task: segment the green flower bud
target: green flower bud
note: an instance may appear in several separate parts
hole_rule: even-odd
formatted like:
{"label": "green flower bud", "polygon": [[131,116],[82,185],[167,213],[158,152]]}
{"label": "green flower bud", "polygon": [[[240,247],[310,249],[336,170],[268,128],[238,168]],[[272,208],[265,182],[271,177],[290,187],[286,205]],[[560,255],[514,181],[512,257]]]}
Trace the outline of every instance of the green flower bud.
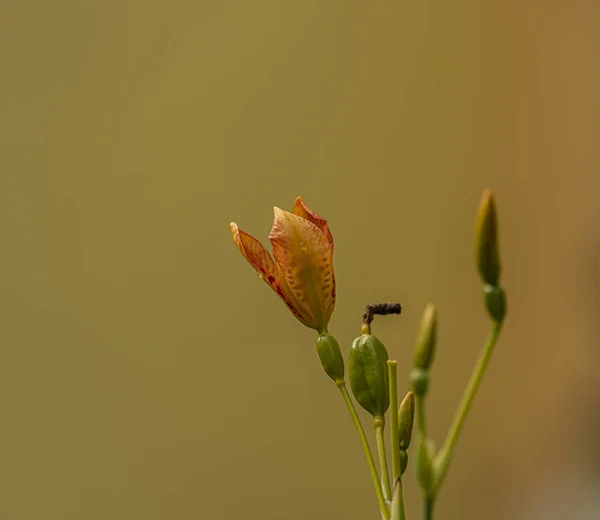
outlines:
{"label": "green flower bud", "polygon": [[402,449],[400,449],[400,460],[401,474],[402,476],[405,472],[407,468],[408,464],[408,455],[406,450]]}
{"label": "green flower bud", "polygon": [[411,370],[409,377],[414,393],[418,396],[423,396],[427,393],[429,386],[429,373],[427,370],[420,368],[415,368]]}
{"label": "green flower bud", "polygon": [[480,274],[485,283],[494,286],[498,285],[501,271],[498,242],[497,218],[495,204],[491,190],[484,190],[480,200],[476,223],[476,233],[475,242],[476,260]]}
{"label": "green flower bud", "polygon": [[495,322],[501,322],[504,320],[506,312],[506,298],[504,289],[500,287],[485,284],[483,288],[485,305],[490,316]]}
{"label": "green flower bud", "polygon": [[415,396],[413,392],[408,392],[400,405],[398,412],[398,426],[400,445],[400,450],[406,450],[410,445],[412,435],[415,410]]}
{"label": "green flower bud", "polygon": [[388,374],[387,367],[388,353],[382,342],[375,336],[368,334],[363,334],[354,340],[349,357],[349,380],[352,391],[358,403],[366,410],[374,416],[384,416],[389,406]]}
{"label": "green flower bud", "polygon": [[429,369],[433,361],[436,343],[437,323],[437,311],[434,304],[429,303],[424,310],[422,317],[414,354],[414,366],[420,368]]}
{"label": "green flower bud", "polygon": [[322,365],[327,375],[337,384],[342,384],[344,381],[344,362],[340,347],[335,337],[328,333],[323,333],[318,337],[316,345],[318,354]]}
{"label": "green flower bud", "polygon": [[416,466],[417,472],[417,478],[424,496],[427,498],[432,498],[434,481],[433,474],[433,461],[435,454],[435,446],[432,440],[421,440],[417,456],[417,462]]}

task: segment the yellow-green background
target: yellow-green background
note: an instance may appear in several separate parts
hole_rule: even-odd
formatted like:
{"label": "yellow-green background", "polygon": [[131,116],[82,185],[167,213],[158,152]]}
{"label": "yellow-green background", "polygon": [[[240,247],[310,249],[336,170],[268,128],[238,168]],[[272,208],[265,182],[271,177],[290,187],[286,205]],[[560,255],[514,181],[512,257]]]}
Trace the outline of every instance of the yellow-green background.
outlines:
{"label": "yellow-green background", "polygon": [[[274,204],[289,209],[298,194],[329,220],[336,242],[337,307],[330,327],[346,349],[357,332],[365,303],[398,299],[406,309],[402,317],[377,320],[376,331],[399,361],[404,390],[419,313],[429,299],[440,307],[440,339],[429,409],[432,435],[441,442],[487,329],[471,250],[474,214],[481,189],[492,187],[498,197],[504,274],[511,309],[506,328],[464,432],[438,506],[439,520],[582,518],[589,490],[598,485],[600,418],[598,326],[600,278],[597,150],[598,136],[598,4],[594,1],[348,0],[122,1],[4,0],[0,3],[0,513],[2,520],[374,519],[379,516],[363,456],[340,397],[317,363],[313,331],[301,327],[238,254],[227,230],[231,220],[266,242]],[[411,471],[407,491],[409,520],[416,520],[419,502]]]}

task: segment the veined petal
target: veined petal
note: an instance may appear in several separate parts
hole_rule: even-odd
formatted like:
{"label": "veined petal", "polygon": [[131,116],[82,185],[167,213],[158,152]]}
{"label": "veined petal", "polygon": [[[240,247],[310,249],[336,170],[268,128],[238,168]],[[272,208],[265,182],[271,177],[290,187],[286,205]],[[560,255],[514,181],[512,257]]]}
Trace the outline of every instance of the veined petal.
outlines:
{"label": "veined petal", "polygon": [[294,298],[300,311],[311,318],[311,327],[321,331],[326,328],[335,306],[335,283],[332,259],[333,250],[330,241],[322,230],[310,220],[275,207],[273,227],[269,236],[273,249],[273,254],[290,293]]}
{"label": "veined petal", "polygon": [[234,242],[240,252],[257,273],[280,297],[293,314],[303,323],[310,327],[310,317],[305,316],[301,311],[296,308],[293,295],[290,293],[285,280],[282,276],[278,267],[269,253],[259,241],[247,233],[239,229],[236,223],[231,222],[230,228]]}
{"label": "veined petal", "polygon": [[264,280],[268,282],[272,278],[274,282],[277,277],[277,267],[270,254],[259,241],[247,233],[239,229],[236,223],[231,222],[230,228],[234,242],[240,252]]}
{"label": "veined petal", "polygon": [[308,220],[317,226],[324,234],[333,249],[333,238],[329,228],[327,220],[321,217],[307,206],[301,197],[297,197],[293,206],[292,213],[305,219]]}

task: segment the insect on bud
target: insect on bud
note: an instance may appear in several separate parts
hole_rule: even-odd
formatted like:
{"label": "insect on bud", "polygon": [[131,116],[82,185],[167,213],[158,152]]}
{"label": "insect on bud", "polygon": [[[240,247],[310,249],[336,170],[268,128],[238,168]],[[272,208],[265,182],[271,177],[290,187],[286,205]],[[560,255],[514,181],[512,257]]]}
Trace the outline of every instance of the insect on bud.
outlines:
{"label": "insect on bud", "polygon": [[318,355],[324,370],[329,377],[337,384],[342,384],[344,381],[344,362],[340,347],[335,337],[328,333],[323,333],[318,338],[316,344]]}
{"label": "insect on bud", "polygon": [[476,225],[475,248],[477,265],[481,276],[484,282],[492,286],[497,286],[499,281],[501,270],[499,254],[498,239],[497,217],[495,203],[493,193],[488,189],[482,193],[477,214]]}
{"label": "insect on bud", "polygon": [[349,354],[349,382],[356,401],[373,416],[383,417],[389,406],[389,386],[387,366],[388,356],[387,349],[377,337],[369,334],[363,334],[354,340]]}
{"label": "insect on bud", "polygon": [[367,311],[374,315],[382,315],[401,314],[402,310],[401,304],[397,303],[378,303],[374,304],[370,304],[366,306]]}
{"label": "insect on bud", "polygon": [[429,303],[424,310],[422,317],[414,354],[414,367],[421,368],[427,370],[429,369],[433,361],[435,351],[437,330],[437,311],[434,304]]}

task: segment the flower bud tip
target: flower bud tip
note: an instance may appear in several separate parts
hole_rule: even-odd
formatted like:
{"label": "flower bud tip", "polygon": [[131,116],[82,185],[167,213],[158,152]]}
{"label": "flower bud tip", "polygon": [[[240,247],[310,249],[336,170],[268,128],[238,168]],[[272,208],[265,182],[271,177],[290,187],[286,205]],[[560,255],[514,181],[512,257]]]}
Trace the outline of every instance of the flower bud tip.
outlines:
{"label": "flower bud tip", "polygon": [[421,368],[427,370],[429,369],[433,361],[435,351],[437,330],[437,311],[434,303],[429,303],[424,310],[422,317],[418,336],[414,353],[414,367]]}
{"label": "flower bud tip", "polygon": [[399,439],[400,443],[400,449],[405,450],[410,446],[413,428],[415,409],[415,394],[411,391],[409,391],[404,398],[399,408],[397,420],[398,420]]}
{"label": "flower bud tip", "polygon": [[498,285],[501,270],[499,254],[497,216],[495,201],[491,190],[487,189],[483,191],[479,204],[476,223],[475,249],[477,266],[484,283],[494,286]]}

